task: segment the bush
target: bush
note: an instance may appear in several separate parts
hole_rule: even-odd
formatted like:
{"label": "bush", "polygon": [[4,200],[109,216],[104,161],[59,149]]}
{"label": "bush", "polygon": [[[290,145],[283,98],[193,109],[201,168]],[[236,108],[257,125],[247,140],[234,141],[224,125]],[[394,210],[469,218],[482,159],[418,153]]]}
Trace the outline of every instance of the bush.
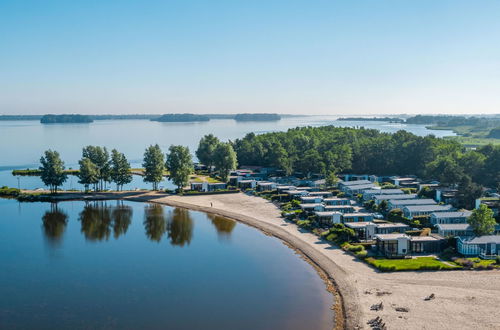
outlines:
{"label": "bush", "polygon": [[12,188],[5,186],[4,186],[0,188],[0,196],[15,197],[19,196],[21,192],[20,190],[16,188]]}
{"label": "bush", "polygon": [[288,197],[288,195],[284,194],[272,194],[270,197],[272,202],[273,201],[278,201],[284,199]]}
{"label": "bush", "polygon": [[455,258],[451,259],[457,264],[467,269],[470,269],[474,267],[474,263],[471,260],[463,258]]}
{"label": "bush", "polygon": [[365,259],[367,256],[367,251],[365,250],[361,250],[363,251],[356,252],[355,255],[357,258],[361,259]]}
{"label": "bush", "polygon": [[347,248],[348,251],[351,252],[360,252],[365,250],[363,246],[361,245],[349,245]]}
{"label": "bush", "polygon": [[500,265],[500,256],[497,256],[496,259],[496,264],[499,265]]}
{"label": "bush", "polygon": [[310,229],[311,227],[311,221],[309,220],[299,220],[298,222],[297,220],[297,225],[302,228],[306,229]]}

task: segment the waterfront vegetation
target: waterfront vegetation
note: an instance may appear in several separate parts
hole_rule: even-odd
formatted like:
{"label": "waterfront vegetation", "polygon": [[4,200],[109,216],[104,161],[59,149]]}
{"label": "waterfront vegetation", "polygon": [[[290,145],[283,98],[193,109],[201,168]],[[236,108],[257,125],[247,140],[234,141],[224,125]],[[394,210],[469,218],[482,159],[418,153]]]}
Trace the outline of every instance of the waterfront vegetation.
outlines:
{"label": "waterfront vegetation", "polygon": [[210,117],[206,115],[198,115],[185,113],[183,114],[165,114],[157,118],[152,118],[151,120],[153,121],[164,122],[192,122],[209,121]]}
{"label": "waterfront vegetation", "polygon": [[454,265],[447,263],[443,262],[434,257],[422,257],[402,259],[393,259],[377,258],[369,257],[364,260],[368,263],[381,271],[404,271],[413,270],[411,271],[420,270],[450,270],[459,269],[462,267],[458,265]]}
{"label": "waterfront vegetation", "polygon": [[71,114],[55,115],[49,114],[41,117],[40,122],[43,124],[67,123],[91,123],[94,121],[93,120],[90,116],[86,115]]}

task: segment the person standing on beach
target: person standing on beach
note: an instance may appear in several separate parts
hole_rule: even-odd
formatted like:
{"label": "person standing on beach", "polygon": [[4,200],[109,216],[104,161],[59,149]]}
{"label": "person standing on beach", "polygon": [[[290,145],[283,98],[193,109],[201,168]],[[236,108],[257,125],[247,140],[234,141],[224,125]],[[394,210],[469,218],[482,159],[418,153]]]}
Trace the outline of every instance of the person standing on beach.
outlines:
{"label": "person standing on beach", "polygon": [[211,207],[213,207],[213,203],[211,201],[210,203]]}

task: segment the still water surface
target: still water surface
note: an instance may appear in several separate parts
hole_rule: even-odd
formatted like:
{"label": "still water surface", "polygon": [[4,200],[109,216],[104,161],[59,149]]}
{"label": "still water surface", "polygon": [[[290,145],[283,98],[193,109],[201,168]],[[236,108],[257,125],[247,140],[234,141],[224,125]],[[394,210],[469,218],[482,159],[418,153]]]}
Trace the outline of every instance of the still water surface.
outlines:
{"label": "still water surface", "polygon": [[[225,141],[240,138],[249,132],[261,133],[275,131],[282,131],[299,126],[322,126],[327,125],[372,128],[391,133],[401,130],[406,130],[420,136],[431,134],[438,136],[455,135],[450,131],[430,130],[422,125],[409,125],[385,122],[363,121],[336,121],[334,116],[306,116],[304,117],[287,117],[275,122],[237,122],[233,120],[214,120],[196,123],[163,123],[144,120],[119,120],[99,121],[89,124],[65,124],[43,125],[36,121],[0,121],[0,185],[30,189],[40,188],[44,186],[39,178],[25,177],[16,178],[11,175],[12,168],[38,168],[40,157],[45,150],[50,149],[59,151],[68,168],[77,168],[82,148],[87,145],[99,145],[124,152],[134,167],[140,167],[145,147],[157,143],[166,151],[171,144],[188,146],[193,154],[201,137],[211,133]],[[134,181],[124,189],[151,188],[151,184],[145,184],[140,177],[134,177]],[[75,177],[70,177],[62,189],[82,189]],[[160,185],[166,188],[174,188],[170,182],[165,181]]]}
{"label": "still water surface", "polygon": [[152,204],[113,201],[103,202],[66,202],[52,205],[47,203],[18,203],[13,200],[0,199],[0,253],[1,257],[0,306],[0,328],[75,329],[86,328],[149,329],[331,329],[333,325],[331,307],[333,298],[313,268],[277,239],[266,236],[255,229],[228,219],[191,211]]}

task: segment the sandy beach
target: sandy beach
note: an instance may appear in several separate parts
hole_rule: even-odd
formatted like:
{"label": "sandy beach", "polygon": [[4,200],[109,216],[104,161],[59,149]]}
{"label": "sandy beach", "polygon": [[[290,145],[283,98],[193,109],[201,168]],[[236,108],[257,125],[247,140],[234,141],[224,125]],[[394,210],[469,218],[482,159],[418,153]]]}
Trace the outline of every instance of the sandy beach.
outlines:
{"label": "sandy beach", "polygon": [[[497,314],[500,303],[500,271],[453,271],[381,273],[338,248],[332,246],[310,233],[301,231],[296,225],[288,223],[281,218],[279,209],[273,204],[261,198],[248,196],[242,193],[234,194],[195,196],[167,196],[159,194],[145,193],[147,194],[133,194],[123,197],[130,200],[154,202],[208,212],[228,217],[258,228],[281,239],[300,251],[313,261],[334,281],[341,296],[345,319],[345,329],[370,329],[367,321],[378,316],[382,318],[388,329],[500,329],[500,319]],[[371,311],[369,306],[383,302],[383,311]],[[436,298],[427,302],[424,298],[433,293]],[[407,312],[395,311],[399,307],[405,308]]]}

